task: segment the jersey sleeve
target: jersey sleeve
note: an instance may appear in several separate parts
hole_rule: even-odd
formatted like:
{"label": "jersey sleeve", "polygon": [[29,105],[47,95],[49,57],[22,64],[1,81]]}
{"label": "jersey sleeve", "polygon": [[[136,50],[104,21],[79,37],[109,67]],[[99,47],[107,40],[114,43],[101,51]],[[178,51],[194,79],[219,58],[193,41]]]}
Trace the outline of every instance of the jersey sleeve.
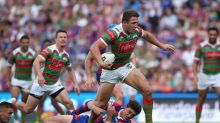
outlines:
{"label": "jersey sleeve", "polygon": [[47,59],[49,57],[50,53],[50,49],[46,48],[42,50],[39,54],[42,58]]}
{"label": "jersey sleeve", "polygon": [[106,46],[107,44],[107,46],[111,44],[113,43],[111,42],[115,42],[114,41],[117,37],[116,31],[115,33],[113,30],[108,30],[107,32],[102,35],[101,39],[103,42],[103,44],[104,42]]}
{"label": "jersey sleeve", "polygon": [[200,46],[196,48],[194,59],[195,61],[199,61],[201,59],[202,55],[201,45],[198,45]]}
{"label": "jersey sleeve", "polygon": [[9,57],[8,62],[8,66],[12,66],[15,62],[15,56],[13,52],[12,52]]}

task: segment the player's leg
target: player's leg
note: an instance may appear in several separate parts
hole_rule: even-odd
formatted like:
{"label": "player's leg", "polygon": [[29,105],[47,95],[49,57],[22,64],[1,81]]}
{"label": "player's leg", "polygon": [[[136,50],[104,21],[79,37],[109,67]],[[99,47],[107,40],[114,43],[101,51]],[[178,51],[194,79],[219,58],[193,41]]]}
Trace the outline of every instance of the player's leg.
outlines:
{"label": "player's leg", "polygon": [[65,106],[67,109],[67,113],[70,114],[74,109],[73,103],[72,102],[69,96],[67,91],[63,88],[60,89],[54,93],[53,92],[50,96],[64,105],[65,105]]}
{"label": "player's leg", "polygon": [[198,89],[198,100],[196,106],[196,110],[195,108],[196,112],[196,123],[199,123],[202,111],[202,108],[206,98],[207,93],[207,89]]}
{"label": "player's leg", "polygon": [[[116,84],[105,82],[101,83],[101,84],[97,92],[97,93],[94,103],[96,106],[101,108],[104,109],[109,100],[112,93],[113,89],[115,85]],[[89,119],[89,123],[94,123],[94,122],[97,117],[93,111],[92,111]]]}
{"label": "player's leg", "polygon": [[139,70],[135,69],[133,69],[124,80],[125,82],[126,83],[132,87],[133,87],[137,90],[142,93],[143,97],[143,107],[145,114],[145,122],[148,123],[152,123],[152,115],[153,103],[152,92],[151,87],[148,80],[145,77]]}
{"label": "player's leg", "polygon": [[60,115],[58,116],[54,116],[47,118],[42,121],[45,123],[71,123],[73,118],[73,116],[69,115]]}
{"label": "player's leg", "polygon": [[[220,87],[215,87],[216,95],[217,93],[219,103],[219,107],[220,107]],[[220,109],[219,109],[219,110],[220,110]]]}
{"label": "player's leg", "polygon": [[17,102],[16,105],[17,108],[22,111],[26,114],[32,113],[37,106],[40,100],[40,98],[35,96],[36,95],[30,94],[28,97],[27,102],[26,103],[22,102]]}
{"label": "player's leg", "polygon": [[88,101],[82,104],[83,105],[73,111],[71,114],[75,116],[76,115],[78,115],[85,112],[90,111],[91,108],[93,108],[92,105],[94,105],[94,101],[90,100],[91,101]]}
{"label": "player's leg", "polygon": [[51,102],[52,104],[59,114],[64,114],[64,112],[60,105],[58,103],[54,98],[51,98]]}
{"label": "player's leg", "polygon": [[40,100],[37,108],[37,118],[36,116],[37,121],[40,121],[40,117],[43,112],[43,107],[46,97],[47,96],[43,96]]}
{"label": "player's leg", "polygon": [[120,83],[116,84],[112,92],[112,95],[117,103],[121,105],[123,105],[123,95],[120,84],[118,84]]}
{"label": "player's leg", "polygon": [[[15,97],[17,101],[18,97],[20,91],[20,87],[16,86],[13,86],[12,84],[10,91],[11,89],[11,94],[14,99]],[[17,109],[14,109],[14,114],[15,120],[18,120],[18,116]]]}
{"label": "player's leg", "polygon": [[[22,100],[21,98],[22,102],[26,103],[28,96],[28,92],[25,92],[23,89],[22,92]],[[21,123],[24,123],[25,119],[25,115],[22,111],[21,119]]]}
{"label": "player's leg", "polygon": [[198,90],[198,97],[195,110],[196,119],[196,123],[199,123],[202,112],[203,105],[206,99],[206,95],[208,91],[208,89],[207,91],[208,87],[212,85],[211,83],[213,83],[210,79],[209,80],[210,76],[203,73],[199,73],[198,78],[197,86]]}
{"label": "player's leg", "polygon": [[39,103],[40,100],[43,96],[45,92],[46,91],[44,87],[42,87],[37,83],[39,82],[34,82],[31,88],[30,93],[29,95],[26,103],[22,102],[18,102],[16,103],[16,107],[22,111],[26,114],[33,112],[36,107]]}

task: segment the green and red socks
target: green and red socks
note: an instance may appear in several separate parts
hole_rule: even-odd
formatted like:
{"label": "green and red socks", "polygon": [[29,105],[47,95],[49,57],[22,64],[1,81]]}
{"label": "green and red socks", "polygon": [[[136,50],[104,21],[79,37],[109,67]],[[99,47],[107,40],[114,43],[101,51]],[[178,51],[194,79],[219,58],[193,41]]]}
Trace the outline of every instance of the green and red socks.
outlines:
{"label": "green and red socks", "polygon": [[202,109],[202,105],[198,105],[197,103],[196,108],[196,123],[199,123],[201,115]]}
{"label": "green and red socks", "polygon": [[88,106],[88,102],[91,102],[89,101],[88,101],[85,103],[80,107],[75,110],[71,113],[73,116],[76,115],[78,115],[85,112],[90,111],[90,110]]}
{"label": "green and red socks", "polygon": [[147,99],[143,98],[143,109],[145,113],[145,123],[152,123],[152,117],[153,103],[153,98],[149,99]]}

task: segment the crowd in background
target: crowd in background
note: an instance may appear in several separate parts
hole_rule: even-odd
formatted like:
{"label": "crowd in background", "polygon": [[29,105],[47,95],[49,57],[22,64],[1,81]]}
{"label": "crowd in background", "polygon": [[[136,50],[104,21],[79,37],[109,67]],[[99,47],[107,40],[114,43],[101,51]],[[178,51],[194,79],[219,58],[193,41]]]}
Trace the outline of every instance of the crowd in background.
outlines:
{"label": "crowd in background", "polygon": [[[76,70],[77,81],[81,87],[82,90],[89,91],[97,91],[98,83],[92,88],[85,88],[84,84],[86,76],[85,77],[84,61],[89,50],[90,45],[96,41],[107,28],[111,24],[121,22],[121,14],[124,9],[130,8],[138,11],[140,15],[139,19],[141,27],[151,32],[162,42],[166,42],[174,45],[177,49],[174,54],[161,50],[145,41],[141,39],[137,42],[135,53],[137,60],[137,66],[149,80],[152,86],[154,91],[167,92],[191,92],[196,91],[197,86],[194,80],[194,76],[192,69],[194,58],[194,52],[199,43],[207,39],[207,27],[214,26],[220,28],[220,0],[0,0],[0,91],[7,91],[9,89],[6,83],[6,65],[8,57],[11,51],[17,47],[19,43],[19,38],[24,34],[31,36],[31,47],[38,52],[40,51],[45,40],[50,40],[54,41],[55,33],[58,29],[64,29],[68,31],[68,41],[67,50],[71,57],[74,69]],[[64,74],[62,78],[64,86],[70,91],[73,90],[73,85]],[[93,71],[95,80],[96,64],[94,63]]]}

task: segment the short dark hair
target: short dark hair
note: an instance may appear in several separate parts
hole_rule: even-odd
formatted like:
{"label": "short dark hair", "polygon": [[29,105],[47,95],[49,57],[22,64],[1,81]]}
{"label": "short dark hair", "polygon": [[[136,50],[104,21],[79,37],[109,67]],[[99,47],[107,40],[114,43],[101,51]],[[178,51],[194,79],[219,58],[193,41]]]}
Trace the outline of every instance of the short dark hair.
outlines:
{"label": "short dark hair", "polygon": [[30,39],[28,35],[24,35],[20,38],[20,42],[24,39],[28,39],[29,40]]}
{"label": "short dark hair", "polygon": [[131,17],[139,17],[139,15],[135,10],[127,9],[129,10],[125,10],[122,17],[122,22],[126,21],[127,23],[129,21]]}
{"label": "short dark hair", "polygon": [[140,113],[141,111],[141,105],[135,100],[130,100],[128,104],[127,105],[127,109],[128,107],[134,110],[136,114],[136,115]]}
{"label": "short dark hair", "polygon": [[13,108],[13,104],[12,104],[8,102],[4,102],[6,101],[0,103],[0,107]]}
{"label": "short dark hair", "polygon": [[208,29],[208,33],[210,31],[216,31],[218,35],[219,31],[217,27],[209,27]]}
{"label": "short dark hair", "polygon": [[56,33],[56,37],[59,35],[57,34],[62,32],[67,34],[67,31],[63,30],[58,30]]}

